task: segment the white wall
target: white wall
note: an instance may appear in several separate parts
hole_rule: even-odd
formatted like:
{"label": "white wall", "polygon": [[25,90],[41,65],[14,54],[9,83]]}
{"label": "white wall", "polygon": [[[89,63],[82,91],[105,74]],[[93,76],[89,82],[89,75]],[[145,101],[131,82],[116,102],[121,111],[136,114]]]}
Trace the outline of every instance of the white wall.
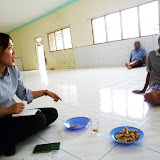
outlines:
{"label": "white wall", "polygon": [[150,50],[157,49],[158,47],[158,35],[151,35],[153,36],[148,36],[130,39],[112,42],[94,45],[83,47],[75,48],[74,50],[75,58],[76,68],[98,67],[113,67],[124,66],[125,62],[129,62],[130,51],[134,49],[134,43],[135,41],[139,41],[141,45],[141,46],[147,53],[148,54]]}
{"label": "white wall", "polygon": [[[47,70],[52,68],[57,69],[68,69],[72,68],[72,69],[76,67],[75,62],[74,49],[76,52],[76,48],[93,45],[93,39],[92,30],[91,19],[118,11],[124,9],[145,3],[152,0],[120,0],[122,1],[114,0],[80,0],[75,3],[64,8],[37,21],[19,29],[12,33],[11,34],[14,44],[16,52],[16,56],[22,58],[22,61],[24,70],[31,70],[38,69],[38,63],[37,59],[35,43],[34,38],[42,36],[45,53],[47,60]],[[47,34],[54,31],[64,28],[70,26],[73,49],[69,49],[60,51],[52,52],[49,51],[48,40]],[[110,48],[112,48],[107,45],[112,46],[112,42],[107,44],[103,44],[106,54],[104,54],[103,46],[101,49],[102,54],[98,52],[97,56],[101,55],[103,56],[98,58],[100,59],[96,59],[96,53],[89,53],[91,52],[86,50],[87,54],[80,51],[81,55],[77,55],[75,51],[76,57],[78,56],[81,58],[77,61],[77,65],[84,67],[86,66],[93,67],[102,65],[102,59],[104,65],[108,66],[108,62],[107,61],[109,57],[112,58],[115,53],[117,57],[118,56],[117,52],[112,53]],[[87,58],[85,61],[81,60],[85,58],[84,53],[90,60],[90,54],[94,54],[93,61],[97,64],[90,64]],[[125,51],[125,55],[128,55],[128,51],[129,50]],[[120,63],[116,62],[117,66]],[[92,47],[97,47],[96,45]],[[111,57],[110,54],[113,54]]]}

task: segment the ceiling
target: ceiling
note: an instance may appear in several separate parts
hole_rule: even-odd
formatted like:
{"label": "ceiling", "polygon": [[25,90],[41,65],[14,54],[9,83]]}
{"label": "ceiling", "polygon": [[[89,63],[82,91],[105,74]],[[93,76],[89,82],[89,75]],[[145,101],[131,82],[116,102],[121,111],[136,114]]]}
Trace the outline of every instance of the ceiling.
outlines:
{"label": "ceiling", "polygon": [[71,1],[73,2],[77,0],[0,0],[0,32],[4,32],[7,33],[39,17],[63,5],[65,6],[65,3],[68,4],[67,2]]}

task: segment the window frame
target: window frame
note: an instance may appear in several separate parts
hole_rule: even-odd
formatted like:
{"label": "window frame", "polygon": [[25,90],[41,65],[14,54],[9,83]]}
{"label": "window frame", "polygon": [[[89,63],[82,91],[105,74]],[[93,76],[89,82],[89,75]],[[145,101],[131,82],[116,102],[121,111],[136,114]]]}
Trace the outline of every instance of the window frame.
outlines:
{"label": "window frame", "polygon": [[141,36],[138,37],[143,37],[148,36],[155,35],[157,34],[151,34],[142,36],[141,33],[140,19],[139,8],[139,6],[141,6],[149,3],[156,2],[157,1],[158,3],[159,17],[158,16],[159,22],[159,34],[160,32],[160,0],[151,0],[153,1],[147,2],[143,4],[137,6],[138,10],[139,23],[140,29],[139,28],[140,34]]}
{"label": "window frame", "polygon": [[[121,27],[122,35],[123,38],[120,40],[124,40],[133,38],[137,38],[137,36],[129,38],[124,38],[123,31],[123,29],[122,20],[123,22],[122,18],[123,20],[122,15],[122,11],[128,10],[134,8],[136,8],[137,12],[137,18],[138,22],[137,20],[138,33],[138,37],[140,37],[140,33],[139,35],[140,31],[140,30],[139,26],[140,28],[139,24],[140,26],[139,22],[140,18],[139,20],[139,11],[138,13],[139,9],[139,6],[134,6],[136,7],[132,7],[125,9],[124,9],[120,11],[121,17],[121,25],[122,29]],[[158,0],[154,0],[156,1]]]}
{"label": "window frame", "polygon": [[[141,30],[140,21],[139,6],[140,6],[150,3],[157,1],[158,2],[159,16],[158,14],[159,18],[159,34],[160,32],[160,0],[151,0],[153,1],[143,3],[141,4],[130,7],[123,9],[113,12],[112,12],[108,14],[102,15],[104,16],[99,16],[95,18],[92,18],[91,20],[92,33],[93,41],[93,45],[101,44],[106,43],[117,41],[125,40],[130,39],[141,37],[151,36],[149,35],[141,36]],[[93,28],[93,24],[92,21],[95,19],[102,17],[104,17],[111,14],[116,13],[119,12],[120,14],[120,19],[121,35],[121,39],[119,40],[108,41],[107,27],[106,29],[106,33],[107,41],[105,42],[99,43],[95,43],[94,38]],[[135,8],[133,7],[137,7],[138,23],[138,31],[139,35],[138,37],[128,38],[124,39],[123,36],[122,21],[122,14],[121,12],[128,9]],[[107,23],[105,19],[105,24]],[[155,35],[157,34],[153,34],[151,35]]]}
{"label": "window frame", "polygon": [[[93,44],[101,44],[109,42],[108,41],[107,29],[106,25],[105,16],[102,16],[92,19],[91,20],[92,34],[93,40]],[[100,18],[103,17],[104,17],[105,26],[106,34],[106,42],[96,43],[95,42],[94,34],[93,21],[95,19]]]}
{"label": "window frame", "polygon": [[[107,16],[103,16],[105,17],[105,22],[106,30],[107,42],[105,43],[112,42],[122,40],[122,35],[123,37],[122,32],[123,34],[122,25],[121,16],[121,12],[119,12],[119,17],[120,19],[119,18],[120,22],[119,20],[120,24],[120,27],[119,25],[120,29],[121,35],[120,34],[121,39],[115,40],[108,40],[109,39],[108,36],[107,23],[106,18],[108,15],[112,15],[113,14],[118,13],[118,12],[114,12],[114,13],[106,15]],[[97,44],[98,44],[98,43],[97,42]]]}
{"label": "window frame", "polygon": [[[55,30],[57,31],[49,32],[47,35],[48,40],[49,52],[54,52],[66,50],[71,49],[73,49],[72,39],[71,35],[71,31],[70,26],[66,27],[65,27],[61,29]],[[70,29],[70,33],[71,43],[72,47],[70,48],[65,49],[64,46],[63,32],[64,28],[65,29],[68,28]],[[57,45],[55,33],[56,32],[58,31],[61,31],[62,35],[63,47],[63,49],[59,50],[57,50]],[[55,45],[56,50],[55,51],[51,51],[50,48],[50,44],[49,35],[51,34],[54,33],[55,41],[56,47]]]}

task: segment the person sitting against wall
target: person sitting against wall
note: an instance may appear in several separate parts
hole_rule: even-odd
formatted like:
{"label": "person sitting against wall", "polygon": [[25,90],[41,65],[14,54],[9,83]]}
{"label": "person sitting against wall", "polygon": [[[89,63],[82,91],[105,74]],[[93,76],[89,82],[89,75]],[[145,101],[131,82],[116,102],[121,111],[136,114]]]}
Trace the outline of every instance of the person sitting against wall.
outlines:
{"label": "person sitting against wall", "polygon": [[55,103],[56,101],[61,100],[59,96],[52,92],[47,90],[32,91],[26,87],[24,85],[18,69],[15,65],[14,61],[15,57],[15,52],[13,48],[13,44],[12,40],[10,36],[4,33],[0,33],[0,129],[1,127],[0,134],[0,152],[7,156],[13,155],[15,153],[16,145],[17,143],[22,141],[28,137],[36,133],[56,120],[58,116],[57,110],[54,108],[40,108],[35,115],[30,116],[26,116],[12,117],[12,114],[19,114],[23,111],[25,107],[25,103],[16,103],[13,98],[15,93],[19,99],[27,101],[28,104],[32,102],[32,100],[42,96],[47,95],[54,99]]}
{"label": "person sitting against wall", "polygon": [[[146,101],[152,104],[160,104],[160,35],[158,38],[158,42],[159,48],[156,50],[152,50],[154,51],[149,52],[148,56],[147,65],[147,72],[148,72],[146,77],[146,81],[143,89],[141,90],[136,90],[132,92],[134,93],[145,93],[144,98],[145,98]],[[146,93],[145,92],[148,86],[149,84],[149,88]]]}
{"label": "person sitting against wall", "polygon": [[135,68],[136,67],[140,67],[144,65],[146,65],[146,53],[144,49],[140,48],[140,42],[136,41],[134,44],[135,49],[131,51],[130,56],[130,61],[129,65],[128,63],[125,63],[125,66],[129,69]]}

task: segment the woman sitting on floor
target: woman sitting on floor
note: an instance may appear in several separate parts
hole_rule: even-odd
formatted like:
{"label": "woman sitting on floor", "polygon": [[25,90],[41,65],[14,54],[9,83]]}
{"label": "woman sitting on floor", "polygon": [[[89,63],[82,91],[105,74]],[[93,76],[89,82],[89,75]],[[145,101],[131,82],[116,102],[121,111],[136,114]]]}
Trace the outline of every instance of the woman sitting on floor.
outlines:
{"label": "woman sitting on floor", "polygon": [[50,91],[44,90],[36,91],[32,91],[25,87],[21,78],[20,73],[18,69],[14,63],[15,56],[15,52],[13,48],[13,44],[12,40],[9,35],[0,32],[0,125],[1,129],[0,134],[0,151],[4,153],[4,155],[9,156],[14,154],[17,143],[36,133],[56,120],[58,116],[57,110],[54,108],[40,108],[38,112],[34,115],[30,116],[16,117],[12,117],[12,114],[18,114],[23,111],[25,107],[25,103],[16,103],[13,98],[15,93],[19,99],[27,101],[28,104],[32,102],[33,99],[46,95],[47,95],[53,98],[55,102],[61,100],[59,96],[54,93]]}

